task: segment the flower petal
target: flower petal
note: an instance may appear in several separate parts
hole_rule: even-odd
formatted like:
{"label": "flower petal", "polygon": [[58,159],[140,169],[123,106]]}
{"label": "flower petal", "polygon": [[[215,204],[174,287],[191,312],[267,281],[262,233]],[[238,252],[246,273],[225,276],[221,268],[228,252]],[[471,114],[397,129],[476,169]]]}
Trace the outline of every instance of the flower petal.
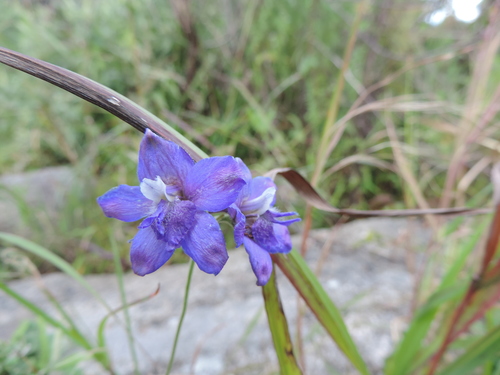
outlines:
{"label": "flower petal", "polygon": [[118,219],[127,222],[131,222],[136,221],[154,212],[156,208],[156,204],[152,201],[146,198],[141,192],[138,186],[121,185],[110,190],[103,195],[97,198],[97,202],[107,217]]}
{"label": "flower petal", "polygon": [[170,247],[175,248],[179,247],[181,241],[192,228],[195,224],[195,219],[196,207],[191,201],[183,201],[167,202],[162,200],[158,206],[160,210],[155,220],[150,225],[147,218],[140,227],[151,225],[152,229],[156,232],[158,238],[166,242]]}
{"label": "flower petal", "polygon": [[208,213],[202,211],[198,211],[195,216],[195,225],[192,229],[186,236],[181,243],[182,247],[187,255],[193,259],[201,270],[207,273],[217,275],[221,270],[225,264],[228,258],[223,234],[216,219]]}
{"label": "flower petal", "polygon": [[[274,182],[270,177],[259,176],[252,179],[249,183],[248,199],[251,200],[255,199],[261,196],[264,192],[270,188],[274,188],[276,192],[276,186]],[[273,204],[276,202],[274,201],[271,203]]]}
{"label": "flower petal", "polygon": [[140,183],[145,177],[151,180],[155,180],[158,175],[166,185],[173,185],[181,187],[184,180],[188,172],[194,164],[194,162],[184,149],[176,144],[166,140],[156,135],[148,129],[147,129],[141,143],[139,153],[138,172],[138,176]]}
{"label": "flower petal", "polygon": [[190,170],[186,178],[184,186],[184,192],[187,198],[193,202],[200,210],[214,212],[224,210],[234,203],[241,189],[246,183],[244,179],[242,170],[236,159],[230,156],[214,157],[201,160]]}
{"label": "flower petal", "polygon": [[239,206],[242,212],[247,216],[252,215],[261,215],[270,209],[273,201],[275,201],[276,188],[270,187],[259,196],[253,199],[244,199]]}
{"label": "flower petal", "polygon": [[278,218],[298,215],[298,213],[294,212],[280,212],[276,210],[273,206],[269,211],[265,212],[263,216],[265,216],[267,220],[268,220],[274,223],[283,225],[288,226],[295,222],[301,221],[301,219],[300,218],[296,218],[287,220],[283,220],[281,221],[276,219]]}
{"label": "flower petal", "polygon": [[276,186],[273,180],[267,177],[260,176],[250,180],[242,189],[235,203],[246,215],[259,215],[265,212],[275,204],[276,198]]}
{"label": "flower petal", "polygon": [[270,253],[286,253],[290,251],[292,247],[290,235],[287,227],[283,225],[273,223],[265,218],[265,216],[260,216],[252,226],[252,232],[255,242]]}
{"label": "flower petal", "polygon": [[133,272],[140,276],[142,276],[154,272],[169,260],[176,248],[169,247],[167,243],[158,239],[151,227],[143,229],[140,229],[136,235],[131,241],[132,243],[130,256]]}
{"label": "flower petal", "polygon": [[262,248],[249,238],[245,237],[244,240],[244,245],[247,252],[249,256],[249,258],[253,271],[257,278],[257,285],[261,286],[265,285],[268,281],[272,272],[273,268],[272,261],[270,254]]}
{"label": "flower petal", "polygon": [[236,162],[237,162],[239,167],[242,172],[243,176],[242,177],[247,183],[251,181],[252,179],[252,174],[251,172],[244,162],[239,158],[235,158]]}
{"label": "flower petal", "polygon": [[242,246],[245,232],[246,217],[239,209],[234,203],[228,209],[228,213],[233,220],[234,224],[234,239],[236,247]]}

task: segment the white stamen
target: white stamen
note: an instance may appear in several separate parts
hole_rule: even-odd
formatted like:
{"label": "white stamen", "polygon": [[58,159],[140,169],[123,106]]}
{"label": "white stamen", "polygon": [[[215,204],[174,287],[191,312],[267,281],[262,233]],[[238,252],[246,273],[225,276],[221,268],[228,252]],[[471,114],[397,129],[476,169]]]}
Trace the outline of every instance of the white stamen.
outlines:
{"label": "white stamen", "polygon": [[166,195],[165,190],[166,185],[158,175],[155,180],[144,178],[140,184],[140,189],[142,194],[147,198],[155,202],[155,203],[159,203],[161,199],[164,199]]}

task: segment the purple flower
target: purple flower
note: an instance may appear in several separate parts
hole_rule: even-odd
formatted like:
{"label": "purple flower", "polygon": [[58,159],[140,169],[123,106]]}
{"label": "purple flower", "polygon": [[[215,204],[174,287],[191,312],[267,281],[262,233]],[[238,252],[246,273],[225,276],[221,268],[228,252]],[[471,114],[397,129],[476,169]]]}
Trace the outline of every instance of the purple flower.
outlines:
{"label": "purple flower", "polygon": [[257,285],[261,286],[266,284],[272,272],[272,260],[270,254],[275,253],[288,253],[292,248],[290,236],[287,226],[301,219],[297,218],[281,221],[277,219],[298,214],[294,212],[280,213],[275,207],[276,186],[270,177],[257,177],[252,179],[251,172],[241,160],[237,159],[244,173],[244,178],[247,183],[240,192],[236,201],[227,209],[234,222],[234,238],[237,247],[243,244],[248,254],[252,268],[257,278]]}
{"label": "purple flower", "polygon": [[140,186],[121,185],[110,190],[96,200],[106,216],[128,222],[132,222],[145,218],[139,226],[139,231],[132,240],[130,257],[133,271],[142,276],[155,271],[169,259],[176,248],[182,247],[186,254],[194,260],[202,271],[216,275],[220,272],[228,257],[223,234],[216,219],[208,213],[226,210],[236,199],[241,189],[246,183],[238,161],[230,156],[208,158],[195,163],[181,147],[158,136],[147,130],[141,142],[139,154],[138,175]]}

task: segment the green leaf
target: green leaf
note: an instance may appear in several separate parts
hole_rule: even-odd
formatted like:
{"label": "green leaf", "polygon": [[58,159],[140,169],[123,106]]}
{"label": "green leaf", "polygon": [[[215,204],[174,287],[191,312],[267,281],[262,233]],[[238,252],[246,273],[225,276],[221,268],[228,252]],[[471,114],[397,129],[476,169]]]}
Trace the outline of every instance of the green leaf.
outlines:
{"label": "green leaf", "polygon": [[4,291],[8,295],[14,299],[46,322],[54,327],[61,329],[67,336],[71,338],[77,343],[84,348],[89,349],[92,347],[86,339],[79,333],[67,328],[67,327],[60,322],[53,318],[44,311],[37,306],[32,303],[10,288],[4,283],[0,282],[0,290]]}
{"label": "green leaf", "polygon": [[[67,262],[49,250],[35,243],[21,237],[8,233],[0,232],[0,239],[6,241],[46,260],[74,279],[87,290],[110,311],[112,310],[92,286]],[[59,328],[69,337],[85,349],[90,350],[93,346],[78,329],[59,303],[48,293],[49,300],[54,303],[59,312],[64,316],[71,327],[67,327],[58,321],[51,317],[45,312],[8,287],[6,284],[0,283],[0,288],[27,308],[47,322],[55,327]],[[109,360],[106,352],[96,352],[95,357],[105,368],[110,369]]]}
{"label": "green leaf", "polygon": [[500,326],[497,326],[482,337],[471,344],[470,349],[461,355],[448,366],[438,373],[438,375],[468,375],[474,372],[473,370],[488,361],[494,359],[498,359],[498,355],[500,354]]}
{"label": "green leaf", "polygon": [[284,313],[276,282],[276,278],[274,268],[268,283],[262,287],[262,291],[271,334],[281,370],[281,374],[286,375],[302,374],[302,372],[298,365],[293,351],[293,347],[288,328],[288,324]]}
{"label": "green leaf", "polygon": [[59,361],[52,366],[51,370],[58,371],[66,371],[73,370],[79,363],[95,358],[96,354],[101,350],[99,349],[93,349],[95,350],[84,351],[78,352],[64,358]]}
{"label": "green leaf", "polygon": [[357,369],[363,374],[369,374],[369,371],[349,333],[338,309],[330,298],[304,260],[296,250],[292,250],[290,253],[286,254],[273,255],[273,260],[280,268],[288,278],[298,292],[340,349]]}
{"label": "green leaf", "polygon": [[[428,332],[439,310],[444,304],[457,299],[464,293],[468,285],[468,281],[458,282],[457,280],[460,272],[464,267],[469,255],[474,248],[489,221],[485,220],[474,234],[468,241],[464,242],[460,249],[457,257],[451,265],[437,290],[417,312],[411,322],[409,327],[405,333],[404,337],[392,355],[386,362],[385,371],[385,375],[400,375],[409,374],[428,357],[422,353],[422,343]],[[423,350],[432,349],[430,345]]]}

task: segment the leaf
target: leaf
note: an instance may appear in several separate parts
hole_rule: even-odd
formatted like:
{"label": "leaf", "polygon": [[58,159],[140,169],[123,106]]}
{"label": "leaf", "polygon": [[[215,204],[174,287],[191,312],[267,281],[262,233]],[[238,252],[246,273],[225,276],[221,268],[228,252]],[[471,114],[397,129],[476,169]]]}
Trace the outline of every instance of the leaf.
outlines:
{"label": "leaf", "polygon": [[0,282],[0,290],[4,291],[8,295],[42,319],[46,322],[54,327],[58,328],[71,338],[77,343],[84,348],[89,349],[92,347],[88,341],[80,334],[68,328],[58,321],[50,316],[46,312],[35,305],[10,288],[4,283]]}
{"label": "leaf", "polygon": [[361,357],[347,329],[338,309],[323,288],[314,274],[300,255],[296,250],[293,250],[287,254],[272,255],[274,261],[284,273],[318,319],[321,324],[336,343],[340,349],[357,369],[363,374],[369,374],[368,368]]}
{"label": "leaf", "polygon": [[286,375],[303,374],[299,367],[293,351],[293,347],[289,331],[286,317],[284,313],[281,301],[277,287],[275,271],[274,268],[270,278],[271,279],[262,287],[262,291],[271,334],[280,367],[280,373]]}
{"label": "leaf", "polygon": [[474,248],[489,220],[483,220],[479,228],[470,239],[463,243],[459,250],[459,254],[443,278],[440,285],[423,306],[419,308],[406,331],[402,340],[386,363],[385,372],[386,375],[400,375],[412,373],[412,370],[428,357],[421,354],[422,342],[426,336],[433,321],[440,308],[446,303],[450,301],[456,300],[465,293],[465,291],[468,286],[468,281],[457,282],[457,279],[467,260],[469,255]]}
{"label": "leaf", "polygon": [[454,361],[437,374],[440,375],[467,375],[472,374],[474,369],[475,369],[489,360],[498,359],[500,352],[500,326],[497,326],[482,337],[471,344],[470,349],[461,355]]}

